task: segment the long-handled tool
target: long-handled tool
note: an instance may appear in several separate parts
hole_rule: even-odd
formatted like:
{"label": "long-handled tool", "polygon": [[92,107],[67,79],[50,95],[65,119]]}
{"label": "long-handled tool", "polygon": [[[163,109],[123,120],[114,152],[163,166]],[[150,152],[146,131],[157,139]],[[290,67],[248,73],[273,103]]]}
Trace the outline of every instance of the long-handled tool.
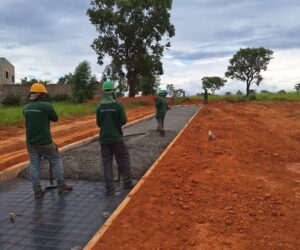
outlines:
{"label": "long-handled tool", "polygon": [[53,178],[53,171],[51,166],[49,166],[49,177],[50,185],[46,187],[46,189],[50,189],[57,188],[57,185],[54,185]]}

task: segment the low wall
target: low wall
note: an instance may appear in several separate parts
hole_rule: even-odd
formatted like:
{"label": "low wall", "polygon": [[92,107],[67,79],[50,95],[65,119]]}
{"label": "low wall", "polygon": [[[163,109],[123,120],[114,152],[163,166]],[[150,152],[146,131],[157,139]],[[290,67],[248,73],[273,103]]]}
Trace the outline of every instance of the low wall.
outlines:
{"label": "low wall", "polygon": [[[29,95],[30,85],[14,84],[15,85],[9,84],[0,84],[0,103],[6,96],[14,94],[16,95],[20,95],[21,97],[22,102],[25,102]],[[46,86],[49,94],[49,96],[55,96],[65,94],[66,94],[70,96],[72,95],[71,85],[61,84],[50,84]],[[101,90],[100,85],[95,92],[95,97],[99,97],[101,94]]]}

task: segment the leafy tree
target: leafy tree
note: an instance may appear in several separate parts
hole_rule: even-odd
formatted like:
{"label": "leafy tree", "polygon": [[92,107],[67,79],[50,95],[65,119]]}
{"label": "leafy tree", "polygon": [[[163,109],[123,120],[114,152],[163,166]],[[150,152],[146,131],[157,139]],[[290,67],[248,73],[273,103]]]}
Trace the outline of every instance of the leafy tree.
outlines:
{"label": "leafy tree", "polygon": [[237,79],[246,82],[246,95],[248,96],[250,92],[250,87],[254,82],[258,87],[263,78],[261,74],[261,70],[266,71],[269,63],[272,58],[273,52],[274,51],[261,47],[259,48],[247,48],[241,49],[229,60],[230,64],[227,69],[225,76],[232,79]]}
{"label": "leafy tree", "polygon": [[270,92],[266,90],[261,90],[260,93],[269,94]]}
{"label": "leafy tree", "polygon": [[294,88],[297,89],[295,90],[299,92],[300,90],[300,83],[297,83]]}
{"label": "leafy tree", "polygon": [[220,77],[214,76],[212,77],[203,77],[202,80],[202,86],[204,90],[206,89],[211,90],[212,94],[214,94],[216,90],[217,90],[224,86],[227,81],[226,79]]}
{"label": "leafy tree", "polygon": [[60,77],[57,83],[60,84],[71,84],[72,79],[73,75],[74,74],[71,73],[67,74],[63,75],[65,76]]}
{"label": "leafy tree", "polygon": [[83,61],[77,66],[71,79],[70,82],[72,86],[73,98],[75,102],[80,103],[81,103],[88,99],[92,99],[98,83],[95,76],[92,76],[91,72],[91,68],[89,62],[85,61]]}
{"label": "leafy tree", "polygon": [[139,88],[142,93],[143,97],[145,95],[152,95],[156,94],[159,86],[159,82],[157,80],[158,77],[152,76],[143,76],[139,78]]}
{"label": "leafy tree", "polygon": [[224,94],[227,96],[228,96],[232,95],[232,92],[229,91]]}
{"label": "leafy tree", "polygon": [[124,97],[126,91],[128,91],[127,83],[126,80],[125,76],[122,71],[121,71],[113,64],[109,64],[111,65],[106,66],[104,71],[102,75],[102,82],[109,80],[115,83],[117,83],[115,91],[117,97]]}
{"label": "leafy tree", "polygon": [[178,88],[180,89],[176,89],[173,84],[167,84],[166,87],[166,89],[169,95],[173,97],[178,97],[182,95],[184,97],[185,97],[185,93],[184,89]]}
{"label": "leafy tree", "polygon": [[285,90],[281,90],[277,92],[280,94],[286,94],[286,91]]}
{"label": "leafy tree", "polygon": [[240,90],[239,90],[235,93],[238,95],[243,95],[243,92]]}
{"label": "leafy tree", "polygon": [[21,79],[21,84],[27,84],[31,85],[31,84],[39,82],[39,83],[48,84],[51,82],[48,80],[42,80],[35,78],[27,79],[29,78],[25,77]]}
{"label": "leafy tree", "polygon": [[170,22],[170,12],[172,5],[172,0],[125,1],[117,0],[94,0],[90,2],[92,6],[87,12],[91,22],[99,33],[98,38],[94,40],[92,47],[98,55],[98,63],[102,66],[105,55],[110,57],[115,67],[125,75],[129,89],[129,96],[135,96],[139,77],[153,75],[159,75],[163,74],[161,58],[165,49],[170,47],[169,38],[175,35],[175,28]]}

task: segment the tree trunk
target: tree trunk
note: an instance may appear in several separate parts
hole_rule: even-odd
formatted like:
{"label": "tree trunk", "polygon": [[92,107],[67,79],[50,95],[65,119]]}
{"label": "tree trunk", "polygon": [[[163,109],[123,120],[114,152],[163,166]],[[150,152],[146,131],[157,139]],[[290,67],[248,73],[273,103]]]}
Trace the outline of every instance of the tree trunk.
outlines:
{"label": "tree trunk", "polygon": [[127,74],[126,78],[127,78],[128,85],[129,89],[129,97],[135,97],[135,90],[136,86],[135,81],[134,71],[129,71]]}
{"label": "tree trunk", "polygon": [[246,95],[249,96],[250,92],[250,84],[248,83],[247,82]]}

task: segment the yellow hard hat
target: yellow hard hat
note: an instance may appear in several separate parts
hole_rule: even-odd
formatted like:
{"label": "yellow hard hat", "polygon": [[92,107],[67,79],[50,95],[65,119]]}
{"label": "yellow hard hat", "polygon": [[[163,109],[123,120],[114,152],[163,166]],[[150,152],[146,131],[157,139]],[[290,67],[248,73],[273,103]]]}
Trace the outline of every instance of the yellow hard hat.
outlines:
{"label": "yellow hard hat", "polygon": [[31,85],[30,92],[33,93],[48,93],[47,89],[46,88],[43,84],[39,83],[35,83]]}

